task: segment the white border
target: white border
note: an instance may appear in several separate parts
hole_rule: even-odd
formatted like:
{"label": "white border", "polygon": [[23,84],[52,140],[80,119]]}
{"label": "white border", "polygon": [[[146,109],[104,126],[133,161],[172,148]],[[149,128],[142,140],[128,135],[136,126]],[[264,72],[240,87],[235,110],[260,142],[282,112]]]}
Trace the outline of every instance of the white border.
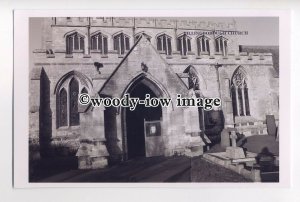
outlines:
{"label": "white border", "polygon": [[[186,188],[243,188],[290,187],[291,179],[290,175],[291,167],[291,142],[290,97],[290,34],[290,15],[288,11],[278,10],[268,11],[270,10],[191,10],[187,11],[181,10],[99,10],[91,10],[87,11],[81,10],[74,10],[70,11],[62,10],[15,10],[14,15],[14,110],[14,186],[18,188],[33,187],[134,187],[138,188],[145,187]],[[146,183],[56,183],[28,183],[28,121],[29,103],[28,94],[29,90],[28,86],[29,82],[29,29],[28,17],[54,17],[52,16],[63,17],[73,17],[88,16],[92,17],[101,16],[149,16],[208,17],[232,17],[255,16],[259,17],[266,16],[278,16],[280,19],[280,41],[279,45],[280,49],[280,116],[279,120],[280,126],[280,183]]]}

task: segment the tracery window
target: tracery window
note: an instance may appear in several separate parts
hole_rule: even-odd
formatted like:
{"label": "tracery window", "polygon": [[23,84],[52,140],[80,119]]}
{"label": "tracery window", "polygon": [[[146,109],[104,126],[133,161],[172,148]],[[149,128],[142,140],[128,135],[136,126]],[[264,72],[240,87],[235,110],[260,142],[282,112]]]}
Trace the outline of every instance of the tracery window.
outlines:
{"label": "tracery window", "polygon": [[166,55],[171,55],[172,53],[171,37],[165,34],[163,34],[157,37],[157,50],[160,51],[164,51]]}
{"label": "tracery window", "polygon": [[121,33],[113,37],[114,41],[114,50],[116,50],[117,51],[119,55],[123,55],[124,53],[130,49],[130,44],[129,37],[123,33]]}
{"label": "tracery window", "polygon": [[239,68],[234,74],[232,80],[231,88],[231,92],[233,107],[233,112],[235,116],[250,116],[250,110],[249,101],[248,88],[246,76],[244,72]]}
{"label": "tracery window", "polygon": [[191,38],[189,37],[185,34],[177,38],[177,50],[180,51],[181,55],[186,55],[188,54],[186,53],[191,51]]}
{"label": "tracery window", "polygon": [[208,38],[204,36],[201,36],[197,38],[197,51],[199,56],[201,53],[205,53],[209,54],[210,50],[209,42],[209,38]]}
{"label": "tracery window", "polygon": [[107,54],[108,50],[108,40],[106,36],[101,33],[97,33],[97,34],[91,36],[91,50],[101,51],[99,52],[102,54]]}
{"label": "tracery window", "polygon": [[84,37],[78,33],[76,32],[72,34],[71,34],[66,37],[66,52],[67,54],[71,54],[75,51],[83,51],[84,49]]}
{"label": "tracery window", "polygon": [[215,39],[216,51],[218,53],[223,53],[221,54],[225,56],[226,54],[227,56],[228,46],[228,40],[225,38],[221,36]]}
{"label": "tracery window", "polygon": [[78,109],[78,96],[79,92],[84,93],[88,93],[88,91],[86,87],[80,84],[76,77],[72,77],[68,79],[66,79],[60,88],[60,90],[57,94],[57,127],[70,126],[75,126],[80,124],[80,121]]}

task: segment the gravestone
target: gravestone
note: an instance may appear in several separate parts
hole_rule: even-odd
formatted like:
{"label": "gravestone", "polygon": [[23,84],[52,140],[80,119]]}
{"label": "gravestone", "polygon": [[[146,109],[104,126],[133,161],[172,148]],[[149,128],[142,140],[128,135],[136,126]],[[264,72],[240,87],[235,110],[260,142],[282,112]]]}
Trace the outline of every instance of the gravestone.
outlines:
{"label": "gravestone", "polygon": [[229,133],[228,129],[223,129],[221,133],[221,146],[225,148],[229,146],[230,146],[230,140]]}
{"label": "gravestone", "polygon": [[238,159],[245,158],[245,154],[243,148],[237,147],[236,146],[236,142],[237,136],[235,131],[231,131],[230,140],[231,138],[231,146],[226,148],[226,153],[227,157],[229,157],[231,159]]}
{"label": "gravestone", "polygon": [[274,115],[266,115],[266,119],[267,129],[268,135],[270,135],[275,137],[276,135],[276,124]]}
{"label": "gravestone", "polygon": [[231,138],[231,145],[232,147],[236,147],[236,142],[237,136],[235,131],[231,131],[230,140]]}

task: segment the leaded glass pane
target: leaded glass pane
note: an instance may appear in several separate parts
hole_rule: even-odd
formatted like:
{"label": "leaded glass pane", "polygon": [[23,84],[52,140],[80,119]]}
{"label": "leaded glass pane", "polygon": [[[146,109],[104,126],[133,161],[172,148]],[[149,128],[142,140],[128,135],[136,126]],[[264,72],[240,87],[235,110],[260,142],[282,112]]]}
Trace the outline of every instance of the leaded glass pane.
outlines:
{"label": "leaded glass pane", "polygon": [[210,40],[206,40],[206,51],[209,52],[210,52],[209,41]]}
{"label": "leaded glass pane", "polygon": [[248,92],[248,88],[244,88],[244,93],[245,101],[246,115],[249,116],[250,116],[250,108],[249,103]]}
{"label": "leaded glass pane", "polygon": [[236,91],[235,87],[232,87],[231,90],[232,101],[233,109],[233,114],[236,116],[238,116],[237,109],[236,95]]}
{"label": "leaded glass pane", "polygon": [[107,54],[108,50],[107,39],[106,37],[103,37],[104,48],[103,53],[106,54]]}
{"label": "leaded glass pane", "polygon": [[238,93],[239,107],[239,111],[241,116],[242,116],[246,115],[244,113],[243,104],[243,100],[242,89],[240,88],[238,88]]}
{"label": "leaded glass pane", "polygon": [[172,53],[171,40],[171,38],[168,38],[167,40],[168,44],[167,42],[168,48],[168,53],[166,54],[171,55]]}
{"label": "leaded glass pane", "polygon": [[59,99],[58,104],[58,111],[57,109],[58,115],[58,127],[65,126],[67,126],[67,93],[65,89],[62,89],[59,94],[58,101]]}
{"label": "leaded glass pane", "polygon": [[78,105],[78,101],[79,85],[76,79],[73,79],[70,83],[69,91],[70,95],[69,94],[70,102],[70,126],[79,125],[79,120]]}

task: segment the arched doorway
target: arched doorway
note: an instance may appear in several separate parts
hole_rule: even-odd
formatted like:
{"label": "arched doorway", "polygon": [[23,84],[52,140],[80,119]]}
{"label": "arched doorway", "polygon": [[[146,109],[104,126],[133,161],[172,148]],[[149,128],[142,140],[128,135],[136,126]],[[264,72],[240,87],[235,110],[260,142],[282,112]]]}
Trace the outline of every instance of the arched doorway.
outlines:
{"label": "arched doorway", "polygon": [[[147,107],[143,104],[138,104],[136,108],[132,111],[126,108],[126,115],[125,119],[127,139],[127,149],[128,159],[142,156],[146,156],[145,129],[145,121],[148,122],[153,121],[157,121],[161,120],[162,116],[162,110],[161,106],[153,107]],[[146,85],[140,82],[133,87],[129,93],[131,97],[137,97],[141,100],[145,100],[145,95],[148,94],[150,95],[150,98],[157,97],[157,95]]]}

